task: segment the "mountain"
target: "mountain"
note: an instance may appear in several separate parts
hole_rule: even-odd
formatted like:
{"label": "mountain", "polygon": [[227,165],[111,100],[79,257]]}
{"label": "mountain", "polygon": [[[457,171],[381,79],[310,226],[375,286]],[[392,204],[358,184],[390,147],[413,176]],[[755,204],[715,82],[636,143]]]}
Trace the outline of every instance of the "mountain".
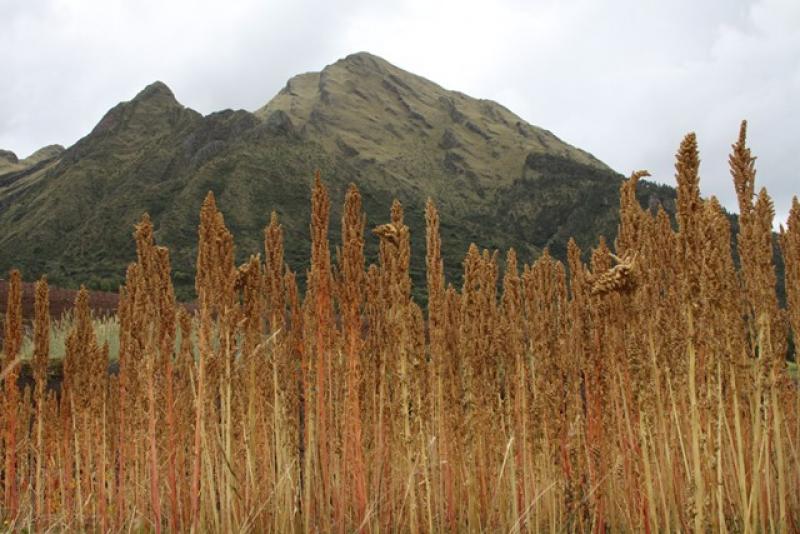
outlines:
{"label": "mountain", "polygon": [[[287,263],[304,273],[309,251],[309,202],[312,174],[319,169],[332,194],[331,238],[338,242],[340,208],[347,183],[355,182],[361,190],[370,227],[387,221],[392,198],[403,202],[412,235],[412,275],[417,286],[424,285],[424,204],[432,196],[440,210],[444,258],[449,279],[459,284],[462,259],[470,242],[492,249],[515,247],[523,260],[530,260],[547,247],[561,257],[571,235],[583,246],[593,245],[598,234],[614,237],[617,221],[618,189],[622,176],[585,151],[572,147],[548,131],[529,124],[501,105],[448,90],[365,52],[344,58],[318,72],[294,76],[276,96],[256,112],[225,110],[204,116],[180,104],[165,83],[152,83],[131,100],[113,107],[89,134],[64,151],[48,151],[49,157],[20,168],[13,153],[0,152],[0,271],[19,266],[28,279],[47,273],[53,282],[68,286],[86,282],[99,289],[113,289],[122,279],[127,263],[134,259],[132,226],[146,210],[154,220],[157,241],[171,248],[176,287],[188,299],[192,290],[199,206],[207,191],[212,190],[236,239],[239,261],[263,248],[263,229],[272,210],[277,210],[285,230]],[[674,189],[645,182],[639,188],[642,203],[674,208]],[[377,243],[369,239],[367,253],[374,256]]]}
{"label": "mountain", "polygon": [[16,183],[16,189],[26,182],[22,178],[29,177],[46,169],[59,158],[65,149],[60,145],[49,145],[38,150],[27,158],[20,160],[14,152],[6,150],[0,149],[0,190],[7,194],[12,190],[11,186]]}

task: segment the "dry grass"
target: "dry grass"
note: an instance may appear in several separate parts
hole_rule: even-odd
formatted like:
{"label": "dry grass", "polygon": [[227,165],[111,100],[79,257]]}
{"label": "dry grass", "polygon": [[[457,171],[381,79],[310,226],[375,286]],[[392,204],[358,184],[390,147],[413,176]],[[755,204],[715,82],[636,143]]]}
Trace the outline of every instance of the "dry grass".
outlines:
{"label": "dry grass", "polygon": [[[86,291],[79,292],[67,335],[55,337],[64,347],[64,383],[60,394],[44,390],[43,370],[54,355],[46,283],[37,285],[33,338],[23,345],[19,274],[10,277],[3,352],[2,470],[3,494],[0,515],[11,530],[336,532],[705,531],[760,532],[797,530],[800,519],[800,397],[786,361],[789,331],[800,340],[800,207],[796,201],[780,240],[786,266],[788,309],[778,307],[771,241],[772,206],[766,191],[754,196],[754,169],[743,129],[731,155],[731,170],[740,202],[740,270],[732,262],[729,225],[717,201],[699,197],[697,143],[687,135],[677,156],[678,232],[663,211],[653,217],[636,203],[637,172],[621,186],[621,226],[614,253],[602,239],[587,266],[573,241],[566,266],[546,254],[532,265],[518,265],[515,251],[509,251],[502,274],[497,254],[471,247],[464,262],[464,286],[455,288],[444,280],[438,214],[432,202],[426,207],[428,309],[423,311],[411,298],[409,271],[410,237],[399,202],[375,232],[380,241],[380,264],[364,267],[365,221],[357,188],[348,189],[340,244],[333,259],[328,241],[329,199],[319,175],[313,185],[309,287],[303,299],[284,264],[282,228],[274,214],[265,234],[264,262],[259,255],[237,269],[233,262],[233,240],[211,194],[202,206],[197,265],[198,309],[191,315],[175,304],[167,250],[155,245],[148,217],[136,227],[137,262],[129,267],[110,344],[90,318]],[[37,379],[34,390],[17,391],[15,369],[21,352],[30,353]],[[119,376],[105,373],[110,351],[119,354]]]}

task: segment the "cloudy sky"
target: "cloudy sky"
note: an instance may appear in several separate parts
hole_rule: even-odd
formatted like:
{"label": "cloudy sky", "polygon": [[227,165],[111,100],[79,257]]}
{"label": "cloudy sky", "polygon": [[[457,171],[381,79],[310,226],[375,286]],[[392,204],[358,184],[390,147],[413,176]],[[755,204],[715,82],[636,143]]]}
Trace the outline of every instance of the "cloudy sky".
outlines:
{"label": "cloudy sky", "polygon": [[792,194],[800,192],[796,151],[800,150],[800,1],[794,0],[497,0],[491,2],[467,0],[410,0],[402,2],[299,0],[226,0],[0,0],[0,146],[24,156],[49,143],[71,144],[87,133],[111,106],[132,96],[156,78],[168,83],[182,103],[204,113],[226,108],[256,109],[269,100],[293,74],[319,69],[350,53],[365,50],[451,89],[498,101],[533,124],[547,128],[566,141],[587,150],[622,173],[648,168],[659,181],[673,183],[673,155],[684,133],[695,130],[701,147],[703,194],[716,195],[731,209],[735,204],[726,158],[742,118],[750,120],[750,144],[758,159],[758,185],[765,185],[774,197],[779,220],[786,217]]}

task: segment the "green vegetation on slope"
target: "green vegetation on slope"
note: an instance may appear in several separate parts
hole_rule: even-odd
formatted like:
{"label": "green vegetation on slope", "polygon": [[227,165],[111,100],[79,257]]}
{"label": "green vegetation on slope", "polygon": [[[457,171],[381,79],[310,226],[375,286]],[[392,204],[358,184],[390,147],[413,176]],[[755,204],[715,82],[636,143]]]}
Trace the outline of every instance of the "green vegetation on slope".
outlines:
{"label": "green vegetation on slope", "polygon": [[[592,156],[565,143],[548,131],[529,125],[498,104],[450,91],[363,52],[348,57],[318,72],[297,76],[270,102],[255,113],[228,110],[204,116],[179,104],[166,84],[155,82],[130,101],[121,103],[108,112],[91,133],[41,169],[0,188],[0,272],[18,266],[29,279],[47,273],[54,284],[72,287],[84,282],[96,289],[115,289],[123,279],[126,265],[135,258],[130,236],[143,211],[151,214],[159,241],[171,249],[176,288],[181,299],[192,299],[198,207],[207,191],[213,190],[237,241],[237,262],[263,249],[263,231],[272,210],[278,211],[287,238],[286,257],[292,269],[300,269],[309,248],[308,213],[311,178],[320,169],[332,192],[331,238],[339,233],[340,208],[348,182],[355,182],[362,192],[369,227],[388,221],[390,202],[397,197],[404,205],[412,236],[412,277],[417,289],[424,285],[424,202],[431,196],[440,208],[445,266],[450,281],[459,282],[463,256],[470,242],[489,248],[516,248],[525,262],[549,246],[554,255],[562,257],[567,237],[573,234],[582,246],[592,245],[598,233],[613,237],[617,223],[615,201],[622,178]],[[674,189],[643,184],[640,193],[642,202],[672,208]],[[366,249],[368,259],[375,257],[376,249]]]}

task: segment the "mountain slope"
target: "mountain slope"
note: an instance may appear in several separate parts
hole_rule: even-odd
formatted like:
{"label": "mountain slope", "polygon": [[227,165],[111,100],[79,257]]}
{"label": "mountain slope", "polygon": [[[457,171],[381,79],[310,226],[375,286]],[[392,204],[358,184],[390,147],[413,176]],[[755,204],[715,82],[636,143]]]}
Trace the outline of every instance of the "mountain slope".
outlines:
{"label": "mountain slope", "polygon": [[[314,171],[319,168],[332,193],[332,238],[336,239],[340,206],[347,183],[353,181],[361,188],[370,227],[386,221],[393,197],[403,201],[413,240],[412,274],[417,285],[424,283],[424,201],[430,195],[440,207],[445,264],[451,281],[458,283],[461,260],[470,241],[489,248],[515,247],[526,261],[547,247],[560,256],[571,234],[583,245],[593,244],[596,234],[614,234],[620,176],[589,154],[565,143],[547,131],[530,125],[500,105],[448,90],[366,53],[359,52],[316,72],[293,77],[282,91],[255,113],[227,110],[205,116],[181,105],[167,86],[158,81],[108,112],[88,135],[31,175],[0,186],[0,270],[20,266],[28,279],[47,272],[54,282],[72,286],[83,281],[101,289],[112,289],[121,281],[126,264],[133,259],[132,226],[146,210],[153,217],[158,241],[171,248],[176,285],[186,298],[191,294],[199,206],[206,191],[213,190],[235,236],[239,261],[262,248],[263,230],[272,209],[280,213],[287,239],[287,262],[303,273],[309,249],[309,187]],[[674,190],[645,183],[641,188],[642,200],[671,206]],[[369,240],[367,253],[374,255],[376,242]]]}
{"label": "mountain slope", "polygon": [[361,167],[378,166],[396,180],[412,182],[434,194],[446,191],[452,194],[452,185],[462,186],[465,194],[507,186],[520,169],[520,164],[529,153],[546,153],[605,170],[609,169],[589,154],[563,143],[550,132],[529,125],[495,102],[474,99],[460,93],[448,91],[425,79],[403,71],[381,59],[366,53],[358,53],[337,62],[318,73],[307,73],[291,79],[283,90],[256,114],[264,119],[277,111],[285,112],[293,123],[311,138],[317,140],[330,152],[338,152]]}
{"label": "mountain slope", "polygon": [[60,157],[65,149],[60,145],[50,145],[42,148],[23,160],[19,160],[13,152],[5,150],[0,150],[0,194],[8,200],[15,191],[20,191],[44,174]]}

